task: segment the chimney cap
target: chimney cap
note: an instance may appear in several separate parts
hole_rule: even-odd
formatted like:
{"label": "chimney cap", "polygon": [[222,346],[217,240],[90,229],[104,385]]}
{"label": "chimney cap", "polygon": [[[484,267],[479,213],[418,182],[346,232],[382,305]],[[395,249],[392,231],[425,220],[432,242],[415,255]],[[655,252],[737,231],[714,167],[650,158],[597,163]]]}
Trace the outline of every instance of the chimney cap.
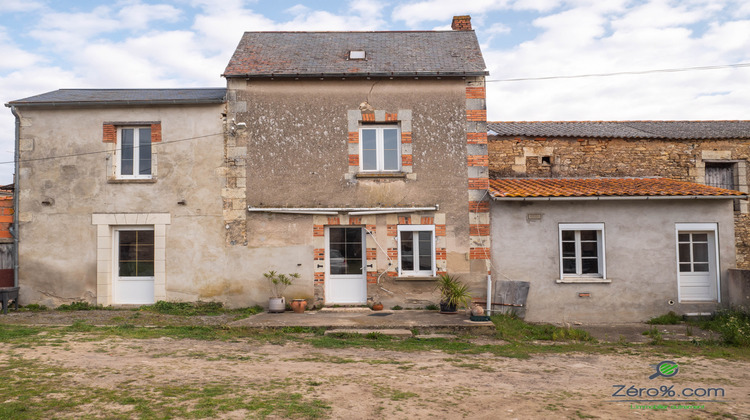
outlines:
{"label": "chimney cap", "polygon": [[458,16],[454,16],[452,21],[451,28],[452,30],[463,31],[467,31],[472,30],[471,21],[470,15],[462,15]]}

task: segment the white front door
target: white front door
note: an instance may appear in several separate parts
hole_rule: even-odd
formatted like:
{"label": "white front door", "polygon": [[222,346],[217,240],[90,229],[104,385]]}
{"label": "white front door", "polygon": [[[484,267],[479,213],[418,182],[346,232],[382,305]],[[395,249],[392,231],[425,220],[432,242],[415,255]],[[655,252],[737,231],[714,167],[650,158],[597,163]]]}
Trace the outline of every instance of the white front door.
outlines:
{"label": "white front door", "polygon": [[717,288],[717,259],[716,236],[715,231],[687,231],[677,230],[678,244],[678,259],[679,291],[680,301],[717,301],[718,297]]}
{"label": "white front door", "polygon": [[327,245],[326,254],[328,263],[326,269],[326,304],[365,304],[367,295],[364,244],[364,228],[358,227],[341,227],[329,227],[326,231],[326,241]]}
{"label": "white front door", "polygon": [[154,303],[154,232],[152,228],[123,228],[115,230],[114,269],[114,302],[118,304],[149,304]]}

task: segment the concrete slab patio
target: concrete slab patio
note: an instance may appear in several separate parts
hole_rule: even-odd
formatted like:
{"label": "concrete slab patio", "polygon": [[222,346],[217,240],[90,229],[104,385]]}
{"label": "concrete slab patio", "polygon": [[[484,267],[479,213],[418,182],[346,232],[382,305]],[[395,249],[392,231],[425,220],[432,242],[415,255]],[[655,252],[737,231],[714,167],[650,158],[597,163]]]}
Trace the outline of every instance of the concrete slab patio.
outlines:
{"label": "concrete slab patio", "polygon": [[389,329],[417,329],[421,332],[461,332],[477,334],[489,334],[494,333],[495,329],[493,322],[476,322],[470,321],[468,316],[462,313],[456,314],[441,314],[435,311],[415,310],[389,311],[373,311],[367,308],[331,308],[318,311],[310,311],[300,314],[291,312],[277,313],[263,313],[229,323],[228,325],[234,327],[272,328],[291,327],[320,327],[328,329],[384,330]]}

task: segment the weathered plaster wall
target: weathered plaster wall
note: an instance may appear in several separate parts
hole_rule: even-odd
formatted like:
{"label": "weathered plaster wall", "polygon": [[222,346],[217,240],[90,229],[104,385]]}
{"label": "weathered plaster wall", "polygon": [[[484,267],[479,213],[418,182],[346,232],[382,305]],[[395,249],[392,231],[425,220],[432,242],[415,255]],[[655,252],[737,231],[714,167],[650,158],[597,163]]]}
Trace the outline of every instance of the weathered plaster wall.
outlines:
{"label": "weathered plaster wall", "polygon": [[[736,163],[738,190],[750,193],[747,182],[749,169],[746,162],[750,156],[750,142],[743,140],[655,140],[587,138],[546,138],[489,136],[490,173],[494,177],[553,177],[622,176],[627,177],[658,176],[699,183],[705,183],[705,161],[723,161]],[[750,217],[747,200],[740,200],[740,211],[735,212],[737,267],[750,269]],[[542,163],[542,157],[549,157],[550,164]]]}
{"label": "weathered plaster wall", "polygon": [[[715,304],[681,304],[678,300],[675,223],[719,223],[718,238],[722,286],[735,260],[733,243],[734,226],[731,214],[732,200],[617,200],[613,201],[562,201],[492,202],[492,228],[494,279],[499,280],[507,279],[530,282],[526,319],[530,321],[561,322],[630,322],[643,321],[670,311],[679,313],[709,312],[715,309]],[[604,223],[606,269],[610,284],[559,284],[555,281],[560,278],[558,223]],[[531,213],[541,214],[541,221],[529,221],[526,216]],[[590,298],[580,298],[578,293],[590,293]],[[722,287],[721,295],[726,297],[726,289]],[[676,303],[670,306],[668,300],[672,300]]]}
{"label": "weathered plaster wall", "polygon": [[[92,213],[170,213],[173,219],[166,232],[167,260],[167,298],[188,297],[192,300],[223,295],[216,292],[229,276],[234,275],[221,250],[224,238],[220,191],[222,179],[220,169],[223,162],[223,105],[199,106],[85,109],[22,109],[20,189],[20,267],[21,303],[35,302],[53,306],[76,300],[97,301],[97,227],[92,224]],[[154,143],[156,166],[156,183],[109,183],[114,144],[103,142],[102,122],[161,121],[163,138],[161,143]],[[224,297],[233,293],[234,284],[223,288]],[[33,160],[60,155],[77,155],[46,160]],[[185,200],[186,205],[177,205],[179,200]]]}
{"label": "weathered plaster wall", "polygon": [[[485,117],[469,122],[468,109],[485,108],[483,80],[468,82],[462,79],[379,80],[262,80],[228,79],[228,120],[231,134],[232,122],[246,124],[227,137],[227,180],[223,195],[228,245],[246,245],[251,250],[261,247],[274,247],[278,256],[267,261],[269,269],[281,269],[287,247],[295,244],[310,247],[310,261],[325,247],[322,232],[326,225],[351,224],[372,227],[380,239],[367,245],[374,268],[368,269],[368,295],[387,303],[418,306],[437,300],[433,283],[394,283],[395,265],[389,265],[388,253],[395,251],[395,237],[387,234],[389,227],[404,223],[419,224],[424,220],[444,229],[436,239],[436,248],[442,252],[437,263],[438,271],[458,274],[474,285],[478,295],[488,271],[485,261],[472,261],[472,250],[487,244],[489,237],[484,231],[475,241],[469,224],[489,224],[487,209],[472,221],[469,216],[469,178],[487,177],[486,156]],[[366,117],[370,122],[398,123],[402,133],[403,177],[362,178],[357,176],[358,127]],[[243,212],[244,207],[417,207],[437,205],[439,211],[374,217],[350,218],[344,212],[331,224],[325,216],[319,220],[311,216],[285,217]],[[322,266],[325,259],[315,261],[315,289],[319,303],[324,290]],[[467,133],[478,130],[484,139],[480,144],[468,145]],[[473,172],[467,170],[471,155],[484,155]],[[481,92],[471,91],[466,86],[481,86]],[[366,102],[365,114],[361,114],[359,105]],[[383,292],[384,287],[394,293]]]}

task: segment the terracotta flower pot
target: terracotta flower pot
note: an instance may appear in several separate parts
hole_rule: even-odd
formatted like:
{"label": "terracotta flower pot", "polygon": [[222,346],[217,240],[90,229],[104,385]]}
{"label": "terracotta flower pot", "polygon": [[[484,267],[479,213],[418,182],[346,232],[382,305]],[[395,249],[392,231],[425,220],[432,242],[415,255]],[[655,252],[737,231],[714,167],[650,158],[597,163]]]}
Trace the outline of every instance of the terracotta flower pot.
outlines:
{"label": "terracotta flower pot", "polygon": [[383,304],[378,302],[378,303],[373,304],[372,309],[374,311],[379,311],[383,310],[384,307]]}
{"label": "terracotta flower pot", "polygon": [[307,305],[307,301],[304,299],[293,299],[291,306],[294,312],[297,313],[304,313],[305,310]]}

